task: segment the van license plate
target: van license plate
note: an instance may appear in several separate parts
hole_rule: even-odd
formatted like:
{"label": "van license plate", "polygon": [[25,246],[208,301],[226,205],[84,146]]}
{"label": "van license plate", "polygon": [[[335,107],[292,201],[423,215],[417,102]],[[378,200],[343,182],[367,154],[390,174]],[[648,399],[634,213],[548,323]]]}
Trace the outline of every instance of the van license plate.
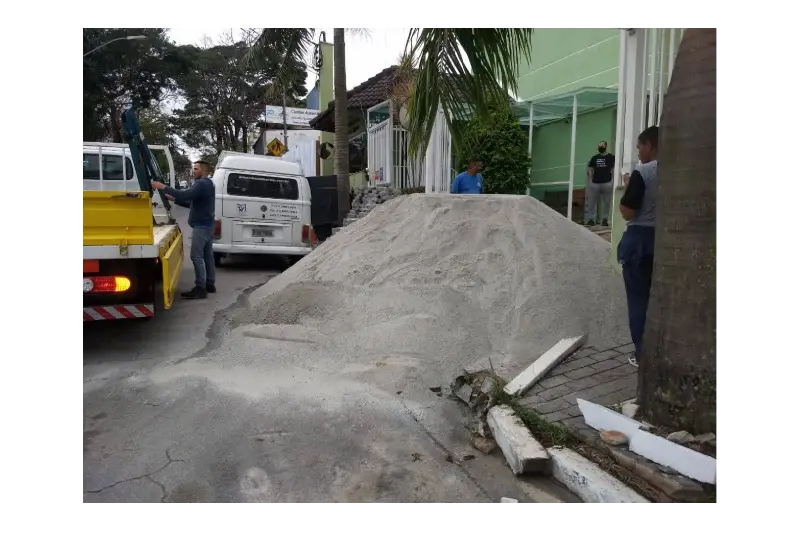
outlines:
{"label": "van license plate", "polygon": [[268,229],[252,229],[252,236],[255,237],[273,237],[274,233],[274,230]]}

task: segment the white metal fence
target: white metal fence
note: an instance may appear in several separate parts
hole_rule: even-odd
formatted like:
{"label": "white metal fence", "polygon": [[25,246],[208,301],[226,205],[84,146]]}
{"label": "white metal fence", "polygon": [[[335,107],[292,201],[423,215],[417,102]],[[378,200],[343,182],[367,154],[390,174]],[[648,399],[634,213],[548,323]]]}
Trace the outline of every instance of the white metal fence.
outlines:
{"label": "white metal fence", "polygon": [[413,158],[410,154],[410,133],[401,127],[395,126],[391,118],[370,127],[367,132],[367,167],[370,184],[390,184],[393,188],[404,189],[425,187],[426,192],[448,192],[454,174],[451,167],[451,136],[444,120],[443,114],[440,110],[427,149]]}

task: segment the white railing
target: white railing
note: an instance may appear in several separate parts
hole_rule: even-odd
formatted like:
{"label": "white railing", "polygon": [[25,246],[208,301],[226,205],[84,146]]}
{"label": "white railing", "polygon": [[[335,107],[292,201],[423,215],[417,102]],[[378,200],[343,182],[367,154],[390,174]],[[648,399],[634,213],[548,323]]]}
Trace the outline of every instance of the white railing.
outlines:
{"label": "white railing", "polygon": [[448,192],[454,175],[451,166],[451,136],[444,120],[443,112],[439,111],[429,143],[424,153],[420,153],[415,157],[410,156],[410,133],[399,126],[395,126],[391,118],[369,128],[367,132],[367,167],[370,184],[390,184],[393,188],[404,189],[425,187],[426,192]]}

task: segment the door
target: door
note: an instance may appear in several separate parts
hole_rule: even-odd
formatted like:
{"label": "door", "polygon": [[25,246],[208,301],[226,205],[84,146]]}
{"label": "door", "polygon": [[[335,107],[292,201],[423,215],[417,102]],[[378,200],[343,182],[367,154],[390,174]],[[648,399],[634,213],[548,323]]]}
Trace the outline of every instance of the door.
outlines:
{"label": "door", "polygon": [[162,268],[162,284],[164,307],[166,309],[170,309],[174,301],[177,290],[184,254],[184,246],[182,234],[176,226],[174,235],[170,243],[166,246],[166,250],[160,251],[160,257]]}
{"label": "door", "polygon": [[301,238],[302,229],[294,228],[302,225],[302,203],[298,176],[263,175],[241,172],[231,172],[227,175],[222,204],[222,217],[232,219],[232,242],[237,243],[274,245],[291,245],[293,241]]}

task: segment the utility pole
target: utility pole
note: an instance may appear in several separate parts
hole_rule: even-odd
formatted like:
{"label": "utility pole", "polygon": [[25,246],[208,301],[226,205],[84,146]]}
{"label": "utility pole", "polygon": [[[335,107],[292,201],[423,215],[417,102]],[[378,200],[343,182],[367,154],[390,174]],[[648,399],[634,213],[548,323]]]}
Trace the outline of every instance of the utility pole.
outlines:
{"label": "utility pole", "polygon": [[282,87],[282,97],[283,119],[283,130],[284,144],[288,150],[288,141],[287,122],[287,118],[286,95],[286,91],[285,87]]}

